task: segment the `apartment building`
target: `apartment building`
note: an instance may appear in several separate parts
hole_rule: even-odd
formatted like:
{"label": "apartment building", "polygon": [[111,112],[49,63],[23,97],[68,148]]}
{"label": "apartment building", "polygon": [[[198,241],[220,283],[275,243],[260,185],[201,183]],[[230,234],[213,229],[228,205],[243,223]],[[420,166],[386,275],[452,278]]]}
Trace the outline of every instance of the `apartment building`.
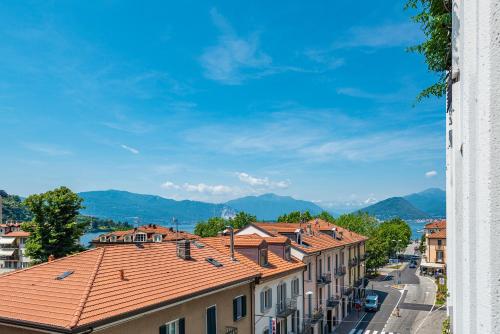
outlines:
{"label": "apartment building", "polygon": [[18,222],[9,221],[3,224],[0,224],[0,273],[8,272],[17,269],[28,267],[31,261],[30,258],[25,255],[25,244],[30,234],[21,230],[21,224]]}
{"label": "apartment building", "polygon": [[198,236],[182,231],[178,231],[171,227],[166,227],[154,224],[150,224],[123,231],[115,231],[103,234],[91,241],[93,247],[105,246],[112,244],[137,243],[158,242],[162,242],[182,240],[194,240],[198,239]]}
{"label": "apartment building", "polygon": [[424,231],[426,238],[426,250],[420,265],[421,270],[426,273],[432,275],[446,272],[446,220],[438,220],[425,225]]}
{"label": "apartment building", "polygon": [[257,270],[233,260],[225,253],[220,252],[206,244],[184,240],[175,243],[143,243],[98,247],[73,255],[0,276],[0,285],[10,293],[0,294],[0,334],[56,333],[153,334],[190,333],[223,334],[253,334],[254,304],[253,292],[255,280],[261,275]]}
{"label": "apartment building", "polygon": [[305,263],[306,267],[304,274],[304,311],[305,319],[303,329],[304,333],[331,333],[344,317],[351,312],[354,301],[363,294],[365,268],[364,270],[365,249],[364,244],[367,238],[319,219],[301,224],[275,223],[258,223],[252,224],[237,232],[237,235],[251,235],[256,234],[264,237],[285,236],[291,240],[291,255]]}
{"label": "apartment building", "polygon": [[253,235],[233,236],[233,251],[231,251],[231,236],[226,236],[200,239],[200,242],[207,244],[226,254],[231,255],[234,259],[258,271],[261,275],[255,286],[254,294],[255,334],[268,334],[273,333],[277,334],[302,333],[304,311],[303,304],[303,273],[305,265],[291,255],[291,241],[285,236],[265,237],[254,234]]}

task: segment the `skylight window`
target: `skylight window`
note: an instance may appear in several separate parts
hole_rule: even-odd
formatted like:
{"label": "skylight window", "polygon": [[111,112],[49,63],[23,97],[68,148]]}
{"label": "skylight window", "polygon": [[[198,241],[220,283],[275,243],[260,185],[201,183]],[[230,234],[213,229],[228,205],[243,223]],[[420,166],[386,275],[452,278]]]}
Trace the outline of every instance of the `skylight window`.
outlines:
{"label": "skylight window", "polygon": [[67,271],[63,273],[56,277],[56,280],[63,280],[67,277],[74,273],[74,271],[70,270],[71,271]]}
{"label": "skylight window", "polygon": [[224,265],[222,264],[213,258],[209,257],[210,258],[206,258],[206,261],[213,265],[213,266],[217,267],[221,267]]}

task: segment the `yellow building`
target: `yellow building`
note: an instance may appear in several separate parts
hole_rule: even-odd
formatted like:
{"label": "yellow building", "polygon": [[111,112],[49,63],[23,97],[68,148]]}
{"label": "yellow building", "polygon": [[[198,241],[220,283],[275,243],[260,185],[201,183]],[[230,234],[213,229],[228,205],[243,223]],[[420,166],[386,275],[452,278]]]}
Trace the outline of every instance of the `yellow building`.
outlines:
{"label": "yellow building", "polygon": [[421,264],[421,269],[429,274],[440,273],[445,273],[447,257],[446,252],[446,220],[441,220],[430,223],[425,226],[426,246],[425,254],[423,254],[423,258]]}

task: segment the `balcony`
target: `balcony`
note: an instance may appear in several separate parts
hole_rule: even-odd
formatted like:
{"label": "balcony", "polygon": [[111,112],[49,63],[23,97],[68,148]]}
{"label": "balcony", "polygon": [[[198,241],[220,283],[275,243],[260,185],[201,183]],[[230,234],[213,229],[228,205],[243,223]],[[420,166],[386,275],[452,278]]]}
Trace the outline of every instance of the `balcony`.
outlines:
{"label": "balcony", "polygon": [[331,274],[329,273],[323,273],[317,276],[317,284],[323,285],[331,283],[332,279],[331,278]]}
{"label": "balcony", "polygon": [[285,299],[276,304],[276,317],[285,318],[297,310],[297,300],[295,299]]}
{"label": "balcony", "polygon": [[326,304],[327,308],[335,308],[340,302],[340,298],[337,296],[330,296],[327,300]]}
{"label": "balcony", "polygon": [[342,295],[344,296],[348,296],[353,292],[353,288],[352,287],[348,287],[346,288],[342,288]]}
{"label": "balcony", "polygon": [[336,268],[335,267],[334,276],[338,278],[339,277],[341,277],[345,275],[346,273],[346,267],[344,266],[340,266]]}
{"label": "balcony", "polygon": [[225,329],[225,334],[237,334],[238,332],[238,328],[229,326],[226,326]]}
{"label": "balcony", "polygon": [[355,257],[350,260],[349,261],[349,267],[354,267],[358,265],[359,263],[359,261],[357,257]]}
{"label": "balcony", "polygon": [[320,309],[315,311],[314,312],[310,318],[311,324],[313,324],[313,325],[317,323],[322,319],[323,319],[324,314],[322,309]]}

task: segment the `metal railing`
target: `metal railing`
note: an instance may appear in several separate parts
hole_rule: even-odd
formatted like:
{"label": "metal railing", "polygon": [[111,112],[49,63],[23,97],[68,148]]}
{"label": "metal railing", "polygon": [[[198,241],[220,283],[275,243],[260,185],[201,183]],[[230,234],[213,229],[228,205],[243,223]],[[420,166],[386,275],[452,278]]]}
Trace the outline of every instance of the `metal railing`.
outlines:
{"label": "metal railing", "polygon": [[331,283],[332,279],[331,277],[331,273],[323,273],[317,276],[317,283],[320,284],[327,284]]}
{"label": "metal railing", "polygon": [[346,273],[346,267],[344,266],[340,266],[336,268],[335,269],[334,273],[335,277],[340,277],[345,275]]}
{"label": "metal railing", "polygon": [[297,310],[297,300],[294,298],[287,298],[287,299],[280,301],[276,304],[276,316],[279,317],[286,317],[291,314]]}
{"label": "metal railing", "polygon": [[340,300],[339,296],[330,296],[327,300],[326,304],[328,308],[333,308],[337,306],[340,302]]}
{"label": "metal railing", "polygon": [[323,317],[324,316],[322,308],[318,310],[314,311],[310,318],[311,324],[315,324],[319,322]]}

